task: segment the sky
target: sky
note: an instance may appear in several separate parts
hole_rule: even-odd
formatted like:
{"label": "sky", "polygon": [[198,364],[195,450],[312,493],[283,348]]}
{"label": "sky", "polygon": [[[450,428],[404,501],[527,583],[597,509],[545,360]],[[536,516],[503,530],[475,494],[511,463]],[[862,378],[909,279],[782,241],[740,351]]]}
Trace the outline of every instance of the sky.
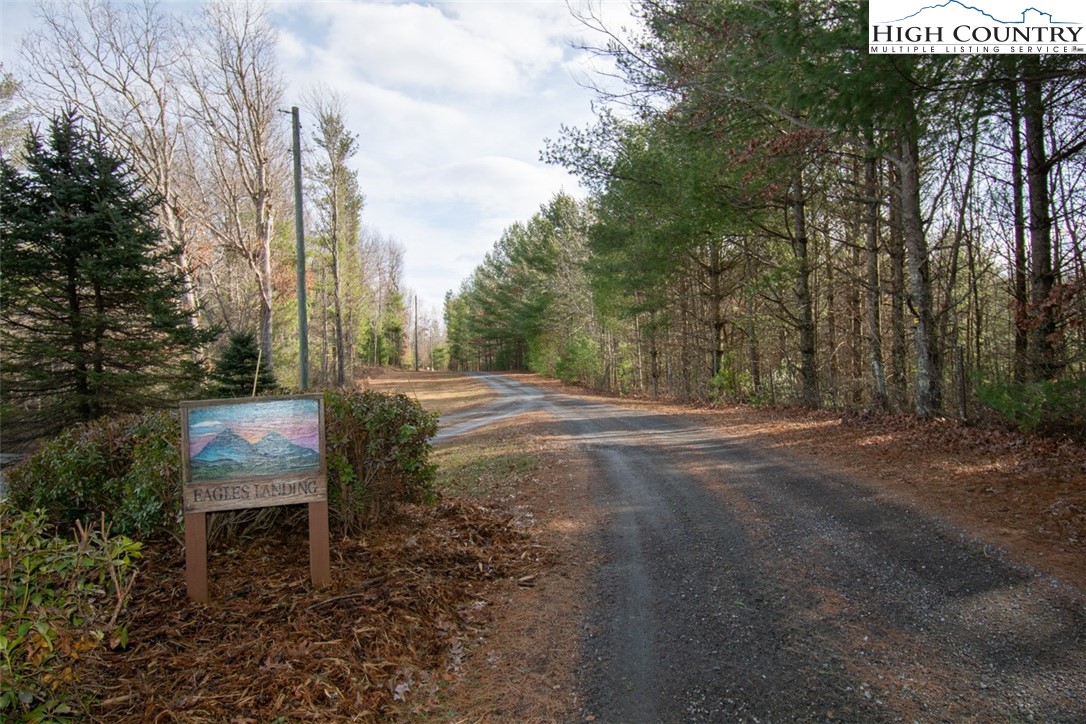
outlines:
{"label": "sky", "polygon": [[[599,61],[573,46],[578,38],[600,43],[571,13],[565,0],[453,0],[445,2],[382,2],[351,0],[270,1],[271,19],[280,32],[280,62],[288,87],[285,104],[302,106],[303,135],[313,133],[302,101],[306,90],[321,82],[341,94],[349,127],[358,135],[359,150],[353,161],[366,202],[362,222],[405,246],[405,285],[418,294],[420,314],[440,316],[445,291],[455,291],[510,224],[526,220],[561,190],[578,197],[585,195],[576,178],[538,160],[546,138],[558,138],[561,125],[582,126],[591,123],[594,92],[585,87]],[[32,0],[0,0],[0,57],[6,70],[18,73],[19,38],[34,24]],[[591,0],[591,7],[611,29],[631,25],[628,0]],[[572,7],[583,10],[589,0],[569,0]],[[198,3],[173,1],[165,4],[192,8]]]}

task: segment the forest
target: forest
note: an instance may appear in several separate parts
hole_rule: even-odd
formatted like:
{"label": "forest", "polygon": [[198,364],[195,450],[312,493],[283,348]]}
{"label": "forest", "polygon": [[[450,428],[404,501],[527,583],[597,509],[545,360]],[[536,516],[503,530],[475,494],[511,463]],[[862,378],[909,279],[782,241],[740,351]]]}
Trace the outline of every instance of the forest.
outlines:
{"label": "forest", "polygon": [[[974,420],[994,414],[1023,429],[1082,430],[1086,405],[1086,256],[1083,249],[1086,60],[1080,55],[889,55],[868,53],[865,2],[767,2],[637,0],[634,29],[608,27],[587,5],[572,10],[582,26],[608,41],[583,49],[610,70],[585,79],[597,91],[596,120],[585,127],[565,126],[544,143],[541,159],[574,173],[588,193],[545,199],[536,215],[508,227],[473,273],[445,298],[444,320],[412,314],[402,243],[365,224],[365,194],[352,163],[360,144],[335,90],[315,86],[303,100],[307,315],[312,385],[348,385],[364,366],[413,364],[437,368],[530,370],[617,393],[851,410],[884,410]],[[179,277],[180,307],[205,340],[192,354],[203,370],[250,334],[269,380],[292,386],[299,378],[299,327],[289,105],[266,5],[213,1],[188,14],[166,4],[81,0],[42,9],[37,29],[25,39],[19,76],[3,73],[0,141],[4,158],[18,167],[27,125],[70,112],[125,162],[153,202],[167,274]],[[20,396],[14,367],[6,373],[5,409],[25,409],[39,391]]]}
{"label": "forest", "polygon": [[611,63],[613,75],[598,84],[597,120],[587,127],[567,127],[542,150],[543,159],[574,171],[591,193],[584,202],[559,194],[529,220],[509,227],[472,275],[445,301],[450,361],[458,369],[526,369],[622,393],[840,409],[911,412],[920,417],[1003,417],[1023,429],[1082,430],[1086,405],[1086,255],[1084,249],[1086,62],[1081,55],[869,55],[865,2],[639,1],[635,8],[644,30],[632,37],[615,31],[594,52]]}
{"label": "forest", "polygon": [[[183,311],[199,342],[191,352],[196,366],[207,374],[234,343],[255,348],[265,383],[292,387],[299,382],[299,331],[290,105],[301,105],[307,304],[310,382],[314,387],[347,385],[361,366],[407,364],[410,291],[403,282],[404,247],[398,240],[362,223],[366,197],[350,164],[359,147],[340,97],[331,87],[311,87],[302,99],[287,99],[277,46],[277,32],[261,3],[209,2],[192,12],[169,4],[83,0],[38,6],[36,28],[23,39],[19,73],[3,71],[0,153],[15,175],[28,164],[28,133],[45,145],[50,119],[67,118],[99,155],[117,159],[118,170],[151,207],[148,222],[158,235],[157,275],[176,281],[173,304]],[[31,379],[43,358],[54,360],[53,370],[77,366],[61,342],[38,347],[24,358],[9,353],[4,372],[4,403],[10,437],[31,411],[72,391]],[[26,324],[36,311],[5,297],[4,342],[10,352],[54,335],[44,327]],[[114,406],[115,411],[168,402],[194,390],[167,389],[159,382],[112,389],[111,394],[131,395],[130,405]],[[99,413],[86,410],[68,421],[95,418]],[[116,379],[128,374],[116,366],[107,371]],[[14,255],[5,260],[5,271],[14,270]]]}

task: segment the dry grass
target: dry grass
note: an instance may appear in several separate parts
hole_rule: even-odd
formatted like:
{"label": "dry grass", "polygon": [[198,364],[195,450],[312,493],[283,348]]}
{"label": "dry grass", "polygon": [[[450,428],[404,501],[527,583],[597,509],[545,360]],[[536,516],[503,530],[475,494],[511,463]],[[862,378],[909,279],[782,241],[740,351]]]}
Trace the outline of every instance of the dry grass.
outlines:
{"label": "dry grass", "polygon": [[[432,457],[439,467],[437,486],[446,496],[467,502],[485,502],[506,513],[515,529],[529,535],[533,548],[547,552],[548,565],[527,579],[496,581],[488,596],[491,619],[463,649],[462,664],[454,680],[442,686],[439,695],[426,706],[412,710],[413,716],[461,722],[551,722],[575,720],[579,714],[574,682],[579,654],[580,625],[596,557],[593,536],[599,522],[587,488],[596,471],[584,454],[563,448],[546,434],[547,415],[537,412],[505,420],[440,444]],[[464,400],[479,400],[477,379],[453,376],[435,378],[432,373],[392,371],[374,380],[382,390],[415,394],[424,407],[445,403],[454,412]]]}
{"label": "dry grass", "polygon": [[371,368],[359,376],[358,383],[364,388],[381,392],[402,393],[419,401],[424,408],[440,415],[446,415],[485,404],[495,399],[496,395],[489,386],[475,378],[451,372],[413,372],[388,368]]}
{"label": "dry grass", "polygon": [[531,413],[442,444],[436,451],[445,488],[473,498],[488,500],[511,515],[519,529],[531,534],[533,544],[549,552],[551,564],[528,581],[505,581],[495,587],[493,621],[470,646],[461,677],[447,688],[429,715],[469,722],[538,722],[569,721],[577,718],[578,704],[574,687],[574,674],[578,663],[580,625],[594,564],[593,532],[598,524],[588,491],[588,483],[595,471],[583,454],[566,450],[547,440],[545,414]]}

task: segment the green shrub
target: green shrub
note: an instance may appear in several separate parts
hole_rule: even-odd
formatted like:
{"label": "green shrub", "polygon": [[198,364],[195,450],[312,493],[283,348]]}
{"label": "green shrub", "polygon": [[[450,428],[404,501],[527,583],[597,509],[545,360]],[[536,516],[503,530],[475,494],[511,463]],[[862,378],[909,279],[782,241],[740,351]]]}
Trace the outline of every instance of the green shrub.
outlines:
{"label": "green shrub", "polygon": [[[10,471],[7,482],[12,502],[22,510],[43,509],[51,522],[63,526],[96,520],[104,513],[118,532],[144,539],[166,532],[181,533],[181,426],[178,412],[154,412],[136,416],[106,418],[67,430]],[[366,392],[326,392],[326,427],[330,508],[347,531],[357,531],[391,510],[399,502],[419,502],[430,497],[435,468],[428,461],[429,439],[436,431],[436,417],[405,396]],[[241,534],[248,530],[266,528],[281,509],[217,513],[209,526],[209,537]]]}
{"label": "green shrub", "polygon": [[181,530],[181,427],[178,413],[157,412],[140,415],[131,427],[128,439],[129,465],[123,475],[118,478],[120,499],[112,510],[112,519],[119,532],[145,539],[161,531]]}
{"label": "green shrub", "polygon": [[731,400],[744,400],[745,392],[750,386],[750,375],[738,365],[733,351],[727,351],[721,358],[719,370],[710,382],[710,399],[714,402],[723,402]]}
{"label": "green shrub", "polygon": [[431,350],[431,365],[433,370],[444,370],[448,368],[449,362],[449,349],[447,345],[434,345]]}
{"label": "green shrub", "polygon": [[554,334],[544,331],[528,340],[527,365],[529,371],[545,376],[556,377],[556,367],[559,356],[557,341]]}
{"label": "green shrub", "polygon": [[0,503],[0,720],[42,721],[86,713],[86,694],[79,678],[79,661],[93,655],[104,646],[121,647],[127,645],[127,629],[118,620],[128,602],[136,573],[133,561],[140,556],[140,544],[122,536],[111,536],[107,527],[78,527],[74,541],[57,536],[47,523],[43,512],[20,512],[5,500]]}
{"label": "green shrub", "polygon": [[556,365],[556,374],[558,378],[565,382],[573,384],[580,384],[589,386],[598,384],[602,376],[602,367],[600,350],[593,340],[583,333],[577,333],[569,338],[563,347]]}
{"label": "green shrub", "polygon": [[1027,432],[1037,431],[1049,433],[1069,433],[1081,436],[1086,435],[1086,376],[1081,377],[1033,383],[983,382],[977,385],[978,399],[1012,423],[1017,429]]}
{"label": "green shrub", "polygon": [[400,502],[422,502],[432,499],[435,468],[429,461],[430,439],[437,431],[437,416],[424,411],[417,402],[402,394],[390,395],[369,391],[326,391],[325,396],[329,505],[345,533],[357,532],[389,512]]}
{"label": "green shrub", "polygon": [[78,522],[97,521],[104,512],[118,532],[144,539],[164,530],[176,531],[180,520],[181,472],[181,432],[178,412],[155,412],[103,419],[69,429],[43,445],[39,451],[11,470],[7,482],[12,502],[22,510],[43,509],[53,524],[68,526]]}

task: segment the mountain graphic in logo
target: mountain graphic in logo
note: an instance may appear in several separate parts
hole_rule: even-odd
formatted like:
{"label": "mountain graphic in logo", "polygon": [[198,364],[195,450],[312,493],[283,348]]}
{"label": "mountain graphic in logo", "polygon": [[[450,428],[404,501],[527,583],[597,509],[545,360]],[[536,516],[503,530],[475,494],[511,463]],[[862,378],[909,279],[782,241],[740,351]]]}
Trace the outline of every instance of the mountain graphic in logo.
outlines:
{"label": "mountain graphic in logo", "polygon": [[271,458],[279,458],[317,456],[317,452],[313,450],[296,444],[292,442],[278,432],[270,432],[252,446],[257,453],[263,456]]}
{"label": "mountain graphic in logo", "polygon": [[207,482],[242,477],[314,472],[319,469],[320,456],[317,451],[294,443],[278,432],[270,432],[255,443],[251,443],[232,430],[226,429],[206,444],[202,450],[190,460],[191,474],[193,482]]}
{"label": "mountain graphic in logo", "polygon": [[253,457],[254,451],[252,444],[229,428],[220,433],[207,444],[192,460],[212,464],[227,461],[243,462]]}
{"label": "mountain graphic in logo", "polygon": [[1077,23],[1055,20],[1053,14],[1031,6],[1023,9],[1017,19],[1005,19],[999,18],[980,8],[964,3],[959,0],[948,0],[943,3],[925,6],[916,12],[897,20],[887,21],[887,24],[897,24],[915,20],[922,15],[925,22],[942,25],[961,24],[996,23],[1004,25],[1069,25]]}

